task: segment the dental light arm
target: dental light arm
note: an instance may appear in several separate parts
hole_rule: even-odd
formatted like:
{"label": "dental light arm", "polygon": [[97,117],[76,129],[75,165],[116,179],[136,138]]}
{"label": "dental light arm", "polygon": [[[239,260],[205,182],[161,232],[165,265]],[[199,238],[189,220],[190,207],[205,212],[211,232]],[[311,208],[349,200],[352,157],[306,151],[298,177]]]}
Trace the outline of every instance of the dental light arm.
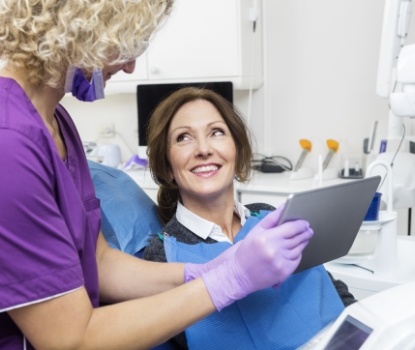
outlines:
{"label": "dental light arm", "polygon": [[[413,0],[384,0],[384,11],[381,38],[378,66],[376,91],[378,95],[384,98],[390,99],[391,93],[396,91],[397,84],[396,77],[397,60],[400,54],[401,49],[404,45],[408,33],[412,9]],[[403,123],[402,119],[395,116],[390,109],[388,123],[388,139],[393,140],[401,139],[403,132]]]}
{"label": "dental light arm", "polygon": [[378,67],[376,91],[378,95],[385,98],[389,98],[395,79],[395,71],[396,61],[407,36],[412,12],[412,0],[385,0],[383,20]]}
{"label": "dental light arm", "polygon": [[[404,45],[408,36],[414,0],[384,0],[384,13],[378,67],[376,93],[380,96],[389,100],[388,139],[401,142],[396,147],[392,146],[391,150],[378,155],[375,162],[381,161],[390,164],[391,168],[384,176],[393,173],[393,209],[413,208],[415,204],[415,179],[413,175],[415,171],[415,155],[409,152],[399,151],[403,137],[408,138],[405,134],[405,127],[403,117],[415,117],[415,45],[411,43]],[[383,194],[382,200],[386,202],[391,195],[387,191],[380,189]]]}
{"label": "dental light arm", "polygon": [[415,44],[411,44],[403,47],[397,62],[396,71],[396,79],[397,85],[400,89],[400,91],[390,93],[390,106],[394,115],[398,117],[415,117]]}

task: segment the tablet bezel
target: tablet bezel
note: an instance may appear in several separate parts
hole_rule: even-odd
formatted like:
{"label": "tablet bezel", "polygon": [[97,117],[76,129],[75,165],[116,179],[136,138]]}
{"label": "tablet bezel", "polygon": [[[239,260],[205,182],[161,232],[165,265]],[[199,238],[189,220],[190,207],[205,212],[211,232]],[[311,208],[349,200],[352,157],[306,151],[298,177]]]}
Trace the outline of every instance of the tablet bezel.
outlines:
{"label": "tablet bezel", "polygon": [[290,194],[286,202],[278,224],[298,219],[303,219],[308,221],[314,231],[314,235],[303,251],[301,261],[295,272],[299,272],[325,263],[341,257],[347,255],[358,233],[381,179],[380,175],[362,179],[349,181],[345,183],[328,186],[301,192]]}

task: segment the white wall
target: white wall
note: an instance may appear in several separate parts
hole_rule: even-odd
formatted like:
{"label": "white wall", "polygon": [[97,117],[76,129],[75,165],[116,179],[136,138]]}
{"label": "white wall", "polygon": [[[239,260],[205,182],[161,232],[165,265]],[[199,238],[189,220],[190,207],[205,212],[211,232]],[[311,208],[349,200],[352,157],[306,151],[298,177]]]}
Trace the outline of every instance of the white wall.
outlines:
{"label": "white wall", "polygon": [[[105,99],[92,102],[93,103],[82,102],[77,100],[68,93],[61,102],[68,109],[76,124],[81,137],[83,141],[106,142],[119,144],[121,148],[123,162],[126,161],[133,153],[137,153],[138,140],[137,121],[137,113],[136,98],[135,94],[108,95]],[[99,138],[99,132],[100,128],[109,123],[114,123],[117,136],[113,139],[104,140]]]}
{"label": "white wall", "polygon": [[[387,136],[388,102],[375,94],[378,55],[383,14],[384,0],[264,0],[264,47],[265,77],[264,86],[253,94],[252,112],[248,112],[249,100],[247,91],[235,91],[235,103],[248,118],[257,142],[257,151],[267,155],[283,155],[295,163],[301,151],[298,141],[303,137],[313,142],[313,152],[307,157],[305,165],[316,168],[318,155],[327,153],[326,139],[332,138],[340,142],[339,153],[333,158],[333,165],[339,165],[342,154],[362,154],[363,138],[368,137],[373,121],[378,120],[379,139]],[[63,103],[72,114],[84,141],[97,140],[99,127],[104,123],[113,122],[121,139],[115,140],[121,144],[124,160],[136,150],[137,140],[137,116],[135,94],[108,96],[105,100],[86,105],[66,96]]]}
{"label": "white wall", "polygon": [[378,120],[379,136],[387,137],[388,111],[388,101],[377,96],[375,92],[378,56],[380,43],[384,1],[378,0],[302,0],[276,1],[270,0],[266,2],[266,70],[265,100],[266,122],[266,152],[286,155],[295,162],[300,154],[299,139],[306,138],[313,142],[312,154],[307,158],[305,164],[311,167],[317,167],[318,154],[327,154],[326,140],[330,138],[340,142],[339,152],[333,160],[339,162],[342,154],[362,154],[364,137],[368,137],[374,120]]}

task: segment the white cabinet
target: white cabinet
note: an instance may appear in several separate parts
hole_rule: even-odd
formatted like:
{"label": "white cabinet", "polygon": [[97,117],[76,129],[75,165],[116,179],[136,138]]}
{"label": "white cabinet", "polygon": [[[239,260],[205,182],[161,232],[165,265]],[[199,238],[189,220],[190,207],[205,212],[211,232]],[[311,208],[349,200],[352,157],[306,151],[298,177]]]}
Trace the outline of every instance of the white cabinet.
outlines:
{"label": "white cabinet", "polygon": [[127,74],[122,71],[117,72],[106,84],[105,92],[106,94],[117,93],[135,93],[138,82],[147,80],[147,53],[145,53],[136,59],[136,66],[135,70],[133,74]]}
{"label": "white cabinet", "polygon": [[206,81],[233,81],[235,89],[259,88],[262,83],[262,32],[259,7],[255,32],[252,13],[255,13],[254,4],[261,3],[250,0],[176,0],[173,11],[164,26],[160,29],[151,43],[146,53],[137,59],[136,71],[130,75],[121,72],[114,76],[107,84],[107,93],[116,92],[132,93],[136,91],[136,85],[148,83],[193,82]]}

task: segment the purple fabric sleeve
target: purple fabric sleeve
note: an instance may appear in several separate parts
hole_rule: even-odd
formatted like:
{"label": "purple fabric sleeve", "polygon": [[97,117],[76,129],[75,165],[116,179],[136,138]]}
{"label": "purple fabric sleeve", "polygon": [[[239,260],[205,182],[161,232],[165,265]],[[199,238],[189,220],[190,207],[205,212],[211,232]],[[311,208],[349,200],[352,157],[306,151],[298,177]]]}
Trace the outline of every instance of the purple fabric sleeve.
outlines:
{"label": "purple fabric sleeve", "polygon": [[[24,341],[23,335],[5,311],[58,296],[84,286],[94,307],[99,305],[98,272],[95,253],[101,218],[100,204],[96,196],[81,142],[73,121],[65,110],[59,105],[54,114],[66,147],[67,157],[63,162],[50,133],[33,105],[22,89],[14,80],[0,77],[0,263],[0,349],[21,349]],[[34,348],[27,344],[25,348],[30,349]]]}
{"label": "purple fabric sleeve", "polygon": [[79,136],[71,119],[64,109],[60,107],[55,112],[67,150],[66,163],[62,161],[52,138],[36,109],[17,83],[10,79],[0,78],[0,246],[2,251],[0,255],[0,311],[49,298],[85,285],[91,298],[92,304],[97,305],[98,291],[98,282],[95,255],[96,241],[99,230],[100,218],[99,200],[95,196],[93,186]]}
{"label": "purple fabric sleeve", "polygon": [[13,131],[0,130],[0,149],[8,151],[0,152],[0,163],[2,167],[0,174],[0,211],[0,246],[2,250],[0,257],[0,264],[2,272],[0,276],[0,310],[65,292],[83,285],[82,271],[76,249],[69,233],[68,228],[56,202],[54,187],[56,183],[56,178],[50,168],[50,159],[46,158],[38,143]]}
{"label": "purple fabric sleeve", "polygon": [[23,336],[5,311],[25,305],[51,298],[84,286],[94,307],[99,305],[98,274],[95,252],[101,217],[99,201],[96,197],[82,145],[74,123],[68,114],[60,105],[54,113],[67,151],[67,158],[63,162],[50,133],[33,105],[22,89],[14,80],[0,77],[0,269],[0,348],[19,349],[23,343]]}

